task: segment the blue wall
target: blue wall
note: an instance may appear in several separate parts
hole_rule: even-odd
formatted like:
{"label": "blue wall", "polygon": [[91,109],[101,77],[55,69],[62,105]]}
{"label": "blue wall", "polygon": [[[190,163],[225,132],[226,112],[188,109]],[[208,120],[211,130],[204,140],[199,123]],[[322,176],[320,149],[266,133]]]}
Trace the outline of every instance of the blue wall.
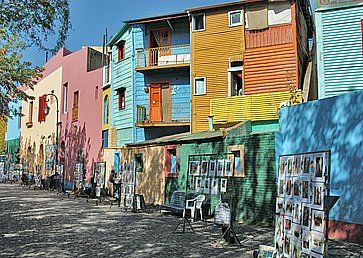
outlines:
{"label": "blue wall", "polygon": [[330,213],[330,219],[338,221],[363,224],[363,110],[363,91],[358,91],[341,95],[337,97],[333,97],[281,109],[279,118],[280,132],[279,137],[276,137],[276,149],[277,155],[310,152],[325,150],[331,150],[331,195],[339,195],[340,199],[332,209]]}

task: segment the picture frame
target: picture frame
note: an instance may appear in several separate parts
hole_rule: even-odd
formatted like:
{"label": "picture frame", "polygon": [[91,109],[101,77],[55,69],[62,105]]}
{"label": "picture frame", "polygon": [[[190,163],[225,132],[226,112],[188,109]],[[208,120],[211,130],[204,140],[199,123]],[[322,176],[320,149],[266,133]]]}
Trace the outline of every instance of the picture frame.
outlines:
{"label": "picture frame", "polygon": [[292,187],[292,177],[286,177],[285,184],[285,195],[290,198],[292,198],[292,192],[293,194]]}
{"label": "picture frame", "polygon": [[226,193],[227,189],[227,179],[222,178],[221,181],[221,193]]}
{"label": "picture frame", "polygon": [[302,211],[301,218],[301,223],[302,227],[306,230],[310,230],[310,223],[311,213],[311,209],[308,204],[303,204],[301,210]]}
{"label": "picture frame", "polygon": [[202,192],[209,194],[210,188],[210,178],[206,178],[204,181],[204,191]]}
{"label": "picture frame", "polygon": [[312,207],[316,209],[322,210],[323,209],[324,199],[325,190],[324,187],[324,183],[312,183]]}
{"label": "picture frame", "polygon": [[311,232],[311,251],[315,252],[322,255],[324,254],[325,246],[325,235],[321,233],[317,232]]}
{"label": "picture frame", "polygon": [[290,217],[286,217],[285,215],[284,221],[284,225],[285,233],[291,234],[292,224],[292,218]]}
{"label": "picture frame", "polygon": [[195,192],[201,192],[201,178],[200,177],[196,177],[195,180]]}
{"label": "picture frame", "polygon": [[215,177],[216,173],[216,164],[217,164],[216,160],[210,160],[209,163],[209,173],[208,173],[210,177]]}
{"label": "picture frame", "polygon": [[283,197],[285,193],[284,188],[285,190],[285,181],[284,177],[282,180],[280,177],[278,185],[278,197]]}
{"label": "picture frame", "polygon": [[301,202],[310,202],[310,178],[308,177],[302,177],[300,178],[301,184]]}
{"label": "picture frame", "polygon": [[233,176],[232,165],[232,160],[226,159],[225,162],[225,176],[227,177],[231,177]]}
{"label": "picture frame", "polygon": [[284,240],[284,252],[283,252],[285,256],[290,257],[291,251],[291,236],[290,234],[286,234]]}
{"label": "picture frame", "polygon": [[302,252],[301,251],[301,255],[300,258],[311,258],[310,254],[312,254],[310,252],[306,251]]}
{"label": "picture frame", "polygon": [[[275,234],[275,242],[280,243],[281,247],[283,246],[283,242],[284,230],[284,215],[282,214],[280,215],[276,215],[276,219]],[[280,247],[275,247],[278,249],[280,249]],[[282,247],[281,249],[283,249]]]}
{"label": "picture frame", "polygon": [[208,176],[209,168],[209,162],[207,161],[202,161],[201,164],[200,175],[203,176]]}
{"label": "picture frame", "polygon": [[293,213],[293,200],[290,199],[286,199],[285,201],[285,205],[284,207],[285,211],[285,215],[291,217],[292,217]]}
{"label": "picture frame", "polygon": [[195,189],[195,178],[197,177],[193,176],[190,176],[189,179],[189,185],[190,189]]}
{"label": "picture frame", "polygon": [[301,204],[300,202],[296,202],[292,205],[294,205],[293,212],[293,222],[296,223],[300,224],[301,222]]}
{"label": "picture frame", "polygon": [[285,201],[283,197],[277,197],[276,200],[276,214],[285,214],[285,209],[284,204],[285,206]]}
{"label": "picture frame", "polygon": [[306,175],[310,175],[310,156],[304,156],[304,165],[302,174],[306,176]]}
{"label": "picture frame", "polygon": [[222,177],[224,176],[225,164],[224,165],[225,160],[218,160],[217,165],[217,176]]}
{"label": "picture frame", "polygon": [[301,155],[298,155],[294,157],[293,168],[293,175],[295,176],[299,176],[301,168]]}
{"label": "picture frame", "polygon": [[190,161],[189,166],[189,174],[193,176],[199,176],[200,172],[200,162],[198,161]]}
{"label": "picture frame", "polygon": [[325,155],[317,155],[314,157],[315,161],[315,165],[313,177],[313,181],[316,182],[325,182],[325,175],[326,171],[325,164]]}
{"label": "picture frame", "polygon": [[310,254],[311,248],[310,250],[311,246],[311,232],[308,230],[303,230],[302,233],[302,252],[304,252],[308,254]]}
{"label": "picture frame", "polygon": [[287,161],[287,176],[291,176],[293,171],[293,158],[291,157],[289,157]]}
{"label": "picture frame", "polygon": [[294,238],[291,242],[291,253],[290,257],[293,258],[300,258],[301,252],[301,245],[300,241],[295,241]]}
{"label": "picture frame", "polygon": [[311,220],[311,229],[319,232],[324,233],[326,225],[325,211],[312,209],[311,214],[312,219]]}
{"label": "picture frame", "polygon": [[279,160],[279,178],[284,179],[285,177],[285,157],[281,156]]}
{"label": "picture frame", "polygon": [[301,193],[300,182],[299,177],[293,177],[292,184],[293,199],[296,201],[300,201],[301,197]]}
{"label": "picture frame", "polygon": [[217,178],[212,178],[211,181],[211,194],[216,195],[218,194],[218,183],[219,179]]}

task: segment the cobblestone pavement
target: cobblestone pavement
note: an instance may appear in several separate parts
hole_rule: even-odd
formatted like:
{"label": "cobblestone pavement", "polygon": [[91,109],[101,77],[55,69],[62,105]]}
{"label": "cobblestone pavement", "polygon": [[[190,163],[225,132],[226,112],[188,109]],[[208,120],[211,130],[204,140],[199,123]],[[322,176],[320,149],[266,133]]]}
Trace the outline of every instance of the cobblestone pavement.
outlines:
{"label": "cobblestone pavement", "polygon": [[[271,228],[258,228],[238,225],[237,232],[241,238],[242,246],[228,245],[222,242],[216,246],[216,242],[221,235],[220,229],[213,224],[209,225],[199,222],[193,224],[196,233],[176,234],[171,233],[180,220],[176,217],[155,212],[148,214],[125,212],[115,206],[111,208],[107,205],[96,206],[94,202],[87,202],[83,199],[68,198],[64,196],[58,196],[54,193],[32,190],[14,185],[0,184],[0,257],[31,257],[35,256],[48,257],[92,257],[96,256],[107,257],[111,256],[122,257],[250,257],[259,244],[272,245],[273,233]],[[363,256],[362,246],[333,241],[331,245],[331,257]]]}

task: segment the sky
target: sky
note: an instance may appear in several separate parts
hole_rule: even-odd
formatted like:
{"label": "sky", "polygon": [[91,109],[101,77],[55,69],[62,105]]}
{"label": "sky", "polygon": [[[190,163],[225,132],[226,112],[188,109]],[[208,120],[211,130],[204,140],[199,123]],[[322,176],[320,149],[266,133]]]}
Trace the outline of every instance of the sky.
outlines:
{"label": "sky", "polygon": [[[66,48],[72,51],[76,51],[83,46],[91,45],[93,46],[98,45],[102,46],[102,37],[107,27],[109,37],[115,34],[122,25],[123,21],[151,16],[178,12],[183,11],[188,8],[230,2],[235,0],[70,0],[70,8],[72,27],[73,27],[66,42]],[[29,48],[24,55],[24,59],[31,62],[34,65],[42,66],[45,62],[45,53],[33,48]]]}

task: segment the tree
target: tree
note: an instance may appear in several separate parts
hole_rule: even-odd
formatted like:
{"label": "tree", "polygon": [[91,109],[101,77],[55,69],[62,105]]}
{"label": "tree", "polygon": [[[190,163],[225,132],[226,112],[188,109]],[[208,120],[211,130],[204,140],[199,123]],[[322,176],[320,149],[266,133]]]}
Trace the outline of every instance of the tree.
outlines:
{"label": "tree", "polygon": [[[34,46],[39,50],[54,53],[64,46],[69,30],[71,27],[69,5],[68,0],[0,0],[0,116],[11,116],[13,111],[9,107],[9,102],[19,99],[27,100],[31,97],[24,93],[19,87],[32,88],[41,76],[42,68],[38,67],[32,67],[31,63],[23,60],[22,52],[29,46]],[[47,44],[52,47],[46,46]]]}

